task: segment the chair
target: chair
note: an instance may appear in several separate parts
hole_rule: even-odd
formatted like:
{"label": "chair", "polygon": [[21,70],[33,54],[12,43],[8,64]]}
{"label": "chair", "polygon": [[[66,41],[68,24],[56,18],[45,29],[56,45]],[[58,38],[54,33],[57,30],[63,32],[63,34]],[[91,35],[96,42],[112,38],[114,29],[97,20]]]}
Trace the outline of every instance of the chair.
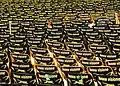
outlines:
{"label": "chair", "polygon": [[90,79],[90,75],[85,73],[84,73],[82,68],[77,66],[62,66],[62,68],[61,68],[63,72],[64,72],[67,77],[67,79],[70,85],[79,85],[84,86],[89,79]]}
{"label": "chair", "polygon": [[45,84],[43,85],[48,84],[52,84],[50,85],[54,84],[52,85],[57,84],[61,84],[60,77],[60,76],[57,71],[56,67],[53,65],[41,65],[37,64],[38,76],[39,84]]}

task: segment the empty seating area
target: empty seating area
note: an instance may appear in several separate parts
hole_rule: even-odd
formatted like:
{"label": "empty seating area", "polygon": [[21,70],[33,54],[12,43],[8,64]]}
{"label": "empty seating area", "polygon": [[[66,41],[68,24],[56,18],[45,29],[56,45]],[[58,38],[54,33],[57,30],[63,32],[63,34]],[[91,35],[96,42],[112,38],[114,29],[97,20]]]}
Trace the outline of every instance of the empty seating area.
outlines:
{"label": "empty seating area", "polygon": [[26,2],[12,0],[12,2],[0,2],[0,85],[22,85],[20,84],[34,86],[34,85],[41,86],[120,86],[120,22],[120,0],[108,0],[94,1],[90,2],[82,0],[50,0],[24,1]]}

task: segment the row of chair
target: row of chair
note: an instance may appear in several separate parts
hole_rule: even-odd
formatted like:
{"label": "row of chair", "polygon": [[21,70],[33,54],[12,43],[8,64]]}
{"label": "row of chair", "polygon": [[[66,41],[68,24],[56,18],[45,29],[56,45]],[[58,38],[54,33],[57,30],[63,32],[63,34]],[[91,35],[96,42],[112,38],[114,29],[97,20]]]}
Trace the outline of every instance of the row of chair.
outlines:
{"label": "row of chair", "polygon": [[74,86],[78,85],[89,86],[96,83],[101,86],[109,84],[120,85],[119,76],[119,55],[120,51],[119,46],[119,26],[119,1],[111,1],[105,2],[105,1],[90,3],[83,1],[77,2],[77,0],[72,2],[68,0],[64,2],[52,1],[44,1],[40,1],[36,3],[30,4],[32,3],[18,2],[0,3],[1,8],[0,13],[1,17],[0,18],[0,60],[0,77],[2,77],[0,80],[1,84],[30,84],[43,85],[41,84],[48,85],[59,85],[70,86],[68,85]]}

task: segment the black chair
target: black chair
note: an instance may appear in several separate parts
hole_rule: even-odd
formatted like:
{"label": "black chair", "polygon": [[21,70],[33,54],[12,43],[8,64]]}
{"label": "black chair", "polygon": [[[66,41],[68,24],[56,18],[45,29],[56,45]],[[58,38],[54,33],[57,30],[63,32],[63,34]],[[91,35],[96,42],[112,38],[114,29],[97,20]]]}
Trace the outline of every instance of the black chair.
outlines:
{"label": "black chair", "polygon": [[43,85],[50,84],[52,85],[57,84],[61,84],[59,72],[58,74],[56,67],[53,65],[41,65],[37,64],[38,76],[39,85],[40,84],[45,84]]}

